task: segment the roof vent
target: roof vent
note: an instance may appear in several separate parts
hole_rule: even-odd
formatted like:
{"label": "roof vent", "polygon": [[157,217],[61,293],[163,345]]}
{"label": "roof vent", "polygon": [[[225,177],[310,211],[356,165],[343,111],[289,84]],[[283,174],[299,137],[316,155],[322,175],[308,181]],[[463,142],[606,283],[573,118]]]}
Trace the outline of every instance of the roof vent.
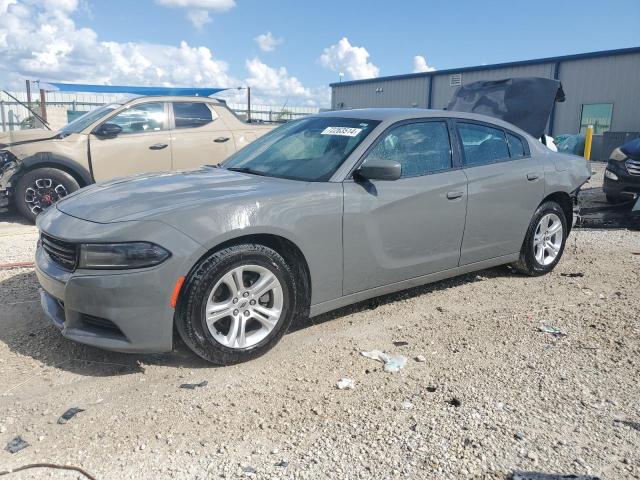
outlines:
{"label": "roof vent", "polygon": [[461,85],[461,75],[459,72],[458,74],[454,74],[450,75],[450,83],[449,81],[450,87],[459,86]]}

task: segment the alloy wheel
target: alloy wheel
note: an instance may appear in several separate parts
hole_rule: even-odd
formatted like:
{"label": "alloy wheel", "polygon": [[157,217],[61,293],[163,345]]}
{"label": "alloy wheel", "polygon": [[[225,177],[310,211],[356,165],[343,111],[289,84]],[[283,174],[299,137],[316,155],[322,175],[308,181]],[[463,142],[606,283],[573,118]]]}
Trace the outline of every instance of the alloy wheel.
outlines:
{"label": "alloy wheel", "polygon": [[563,238],[563,230],[562,223],[558,215],[554,213],[547,213],[539,221],[535,231],[533,242],[534,257],[539,264],[545,266],[553,263],[559,254],[562,246]]}
{"label": "alloy wheel", "polygon": [[25,201],[29,209],[36,215],[40,213],[60,199],[68,195],[67,189],[61,184],[50,178],[39,178],[26,188],[25,193]]}
{"label": "alloy wheel", "polygon": [[234,349],[246,349],[257,345],[269,335],[278,323],[282,313],[284,300],[282,286],[274,273],[269,269],[258,265],[252,264],[236,267],[224,274],[211,290],[205,308],[205,321],[210,333],[216,341],[226,347]]}

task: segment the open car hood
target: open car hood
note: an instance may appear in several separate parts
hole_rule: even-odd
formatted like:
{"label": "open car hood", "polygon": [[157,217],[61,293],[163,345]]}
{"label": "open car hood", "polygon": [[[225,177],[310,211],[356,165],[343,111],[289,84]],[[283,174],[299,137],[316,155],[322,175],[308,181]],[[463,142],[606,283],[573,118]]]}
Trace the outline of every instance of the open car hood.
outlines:
{"label": "open car hood", "polygon": [[490,81],[478,81],[459,87],[454,94],[446,110],[483,114],[504,120],[518,127],[536,138],[540,138],[544,133],[555,102],[562,102],[565,98],[561,83],[557,80],[534,77],[524,77]]}

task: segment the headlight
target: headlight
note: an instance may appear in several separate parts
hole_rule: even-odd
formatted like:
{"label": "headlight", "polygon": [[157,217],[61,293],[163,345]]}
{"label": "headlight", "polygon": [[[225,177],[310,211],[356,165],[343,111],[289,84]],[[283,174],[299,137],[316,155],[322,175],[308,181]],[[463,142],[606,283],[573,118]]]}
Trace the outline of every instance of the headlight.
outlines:
{"label": "headlight", "polygon": [[619,161],[623,161],[627,159],[627,155],[622,152],[620,148],[615,148],[611,154],[610,156],[610,160]]}
{"label": "headlight", "polygon": [[607,169],[604,174],[605,177],[615,181],[619,180],[619,177],[614,173]]}
{"label": "headlight", "polygon": [[80,247],[80,254],[78,268],[93,269],[128,269],[150,267],[155,266],[163,262],[170,257],[171,253],[159,246],[149,242],[133,242],[131,243],[91,244],[82,244]]}

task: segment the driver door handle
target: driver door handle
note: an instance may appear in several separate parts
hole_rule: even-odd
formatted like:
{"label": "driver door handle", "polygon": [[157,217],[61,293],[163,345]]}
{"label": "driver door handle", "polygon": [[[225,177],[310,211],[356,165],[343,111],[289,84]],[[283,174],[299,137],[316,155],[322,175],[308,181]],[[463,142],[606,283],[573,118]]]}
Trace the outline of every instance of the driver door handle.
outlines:
{"label": "driver door handle", "polygon": [[539,175],[535,173],[527,173],[527,180],[532,181],[534,181],[538,179],[539,177]]}
{"label": "driver door handle", "polygon": [[447,199],[452,200],[460,198],[464,195],[464,192],[460,191],[449,191],[451,192],[447,192]]}
{"label": "driver door handle", "polygon": [[229,140],[229,137],[219,137],[215,139],[214,138],[214,142],[219,143],[223,143]]}
{"label": "driver door handle", "polygon": [[168,144],[164,144],[158,143],[153,145],[152,145],[148,148],[151,150],[160,150],[165,148],[169,145]]}

